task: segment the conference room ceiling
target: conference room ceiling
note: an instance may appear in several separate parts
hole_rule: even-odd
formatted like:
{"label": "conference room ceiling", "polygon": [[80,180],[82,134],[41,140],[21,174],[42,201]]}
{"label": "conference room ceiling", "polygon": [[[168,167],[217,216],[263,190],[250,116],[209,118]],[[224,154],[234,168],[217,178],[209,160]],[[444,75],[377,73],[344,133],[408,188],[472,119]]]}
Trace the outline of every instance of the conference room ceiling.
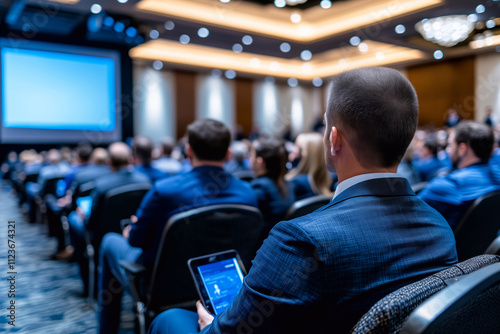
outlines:
{"label": "conference room ceiling", "polygon": [[[37,0],[4,0],[0,12],[3,35],[34,39],[38,36],[63,36],[70,39],[74,36],[88,40],[125,45],[131,48],[130,55],[136,60],[152,64],[156,60],[161,61],[164,69],[176,68],[233,70],[244,75],[268,75],[285,78],[294,77],[300,80],[329,77],[347,68],[374,65],[399,67],[417,63],[439,61],[434,58],[436,50],[442,51],[443,60],[494,50],[499,43],[496,26],[500,24],[500,1],[450,0],[309,0],[294,6],[276,7],[273,0],[130,0],[59,0],[55,1]],[[475,14],[477,21],[468,38],[452,47],[445,47],[425,40],[415,29],[415,24],[423,19],[451,15],[464,15]],[[474,42],[479,36],[484,42]],[[397,25],[400,33],[395,32]]]}

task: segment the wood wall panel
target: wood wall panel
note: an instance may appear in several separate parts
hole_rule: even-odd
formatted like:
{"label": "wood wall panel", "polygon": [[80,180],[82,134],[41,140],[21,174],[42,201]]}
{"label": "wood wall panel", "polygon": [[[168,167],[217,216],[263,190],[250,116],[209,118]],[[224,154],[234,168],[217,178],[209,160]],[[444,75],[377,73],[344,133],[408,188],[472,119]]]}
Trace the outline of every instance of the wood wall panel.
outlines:
{"label": "wood wall panel", "polygon": [[474,74],[474,57],[467,57],[458,59],[423,65],[414,66],[407,69],[408,78],[415,88],[418,96],[420,106],[419,123],[420,126],[435,126],[440,127],[444,125],[449,108],[455,108],[463,119],[474,119],[474,95],[475,91]]}
{"label": "wood wall panel", "polygon": [[175,90],[176,112],[176,131],[177,139],[181,138],[186,132],[186,127],[195,120],[196,104],[196,91],[195,93],[196,85],[196,74],[192,72],[176,71],[175,74]]}
{"label": "wood wall panel", "polygon": [[245,136],[249,135],[251,131],[253,123],[253,80],[249,79],[244,79],[238,78],[235,82],[235,114],[236,124],[241,125]]}

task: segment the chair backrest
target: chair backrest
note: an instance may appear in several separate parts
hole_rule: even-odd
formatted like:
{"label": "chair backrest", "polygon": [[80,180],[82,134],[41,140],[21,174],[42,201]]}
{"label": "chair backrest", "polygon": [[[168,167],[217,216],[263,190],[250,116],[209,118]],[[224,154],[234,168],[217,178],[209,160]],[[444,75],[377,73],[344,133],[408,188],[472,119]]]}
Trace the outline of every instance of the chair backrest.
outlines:
{"label": "chair backrest", "polygon": [[468,275],[460,277],[453,283],[427,300],[414,311],[404,324],[400,333],[405,334],[458,333],[500,333],[500,263],[496,263],[478,270]]}
{"label": "chair backrest", "polygon": [[135,214],[144,196],[152,186],[148,183],[136,183],[114,188],[106,193],[103,203],[103,209],[97,223],[93,236],[95,245],[99,245],[102,238],[106,233],[111,232],[121,233],[120,221]]}
{"label": "chair backrest", "polygon": [[258,209],[245,205],[225,204],[202,207],[186,211],[172,216],[166,223],[152,273],[151,279],[146,298],[148,309],[158,310],[166,308],[170,305],[199,300],[187,263],[188,259],[231,249],[237,250],[245,267],[248,267],[255,254],[257,245],[264,223],[261,213]]}
{"label": "chair backrest", "polygon": [[456,264],[448,268],[416,282],[405,286],[391,293],[380,300],[366,313],[363,316],[353,328],[350,333],[361,334],[380,334],[399,333],[404,322],[415,308],[436,293],[447,287],[446,281],[475,271],[489,265],[500,262],[500,257],[493,255],[481,255]]}
{"label": "chair backrest", "polygon": [[285,217],[285,220],[289,220],[303,216],[313,212],[314,211],[329,203],[331,199],[331,196],[319,195],[310,197],[297,201],[289,208]]}
{"label": "chair backrest", "polygon": [[49,194],[55,195],[57,192],[57,182],[64,179],[64,177],[55,177],[53,178],[47,179],[44,184],[42,189],[40,189],[40,196],[43,196]]}
{"label": "chair backrest", "polygon": [[474,202],[458,225],[455,231],[455,235],[458,257],[460,261],[470,258],[477,255],[483,254],[488,247],[497,236],[500,229],[500,191],[493,191],[478,198]]}
{"label": "chair backrest", "polygon": [[485,254],[489,254],[500,255],[500,236],[498,236],[488,247],[485,252]]}

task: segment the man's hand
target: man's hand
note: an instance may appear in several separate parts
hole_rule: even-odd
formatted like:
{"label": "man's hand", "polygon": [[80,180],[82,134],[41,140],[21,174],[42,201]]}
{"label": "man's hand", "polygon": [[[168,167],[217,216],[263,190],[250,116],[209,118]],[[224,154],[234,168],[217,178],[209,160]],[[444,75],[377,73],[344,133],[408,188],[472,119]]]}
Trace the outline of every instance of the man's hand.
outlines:
{"label": "man's hand", "polygon": [[122,236],[126,239],[128,240],[130,231],[132,226],[131,225],[127,225],[123,230],[122,232]]}
{"label": "man's hand", "polygon": [[201,302],[202,301],[197,301],[196,305],[197,307],[197,312],[199,317],[199,321],[198,321],[200,328],[200,330],[203,330],[206,326],[211,324],[214,318],[205,308]]}

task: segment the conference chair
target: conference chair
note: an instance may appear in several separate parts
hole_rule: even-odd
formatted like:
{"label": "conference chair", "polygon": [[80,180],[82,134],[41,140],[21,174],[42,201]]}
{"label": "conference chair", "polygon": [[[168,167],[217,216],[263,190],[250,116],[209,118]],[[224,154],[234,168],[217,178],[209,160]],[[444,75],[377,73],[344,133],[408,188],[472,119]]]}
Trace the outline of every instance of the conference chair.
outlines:
{"label": "conference chair", "polygon": [[500,255],[500,236],[498,236],[488,247],[485,252],[485,254],[489,254]]}
{"label": "conference chair", "polygon": [[45,198],[52,196],[60,197],[57,196],[58,192],[58,186],[59,182],[65,178],[63,177],[54,177],[46,180],[43,186],[39,191],[39,192],[34,198],[35,207],[36,211],[36,221],[42,223],[45,221],[47,210]]}
{"label": "conference chair", "polygon": [[177,307],[195,310],[195,302],[199,299],[187,263],[188,259],[231,249],[237,250],[245,267],[249,268],[250,262],[254,257],[264,223],[261,213],[258,209],[250,206],[231,204],[221,204],[202,207],[176,214],[169,218],[164,228],[159,249],[157,253],[154,266],[149,274],[142,265],[123,261],[119,263],[127,273],[135,304],[139,328],[139,333],[144,334],[150,322],[158,314],[167,309]]}
{"label": "conference chair", "polygon": [[289,220],[303,216],[312,212],[328,204],[331,200],[331,196],[320,195],[310,197],[297,201],[289,208],[285,217],[285,220]]}
{"label": "conference chair", "polygon": [[120,222],[122,219],[129,218],[135,214],[144,196],[152,186],[148,183],[137,183],[121,186],[110,190],[105,194],[100,217],[94,220],[95,222],[94,226],[87,226],[86,237],[86,247],[85,254],[88,261],[88,288],[89,304],[93,304],[95,294],[96,270],[98,257],[96,257],[103,237],[106,233],[111,232],[121,233],[121,227]]}
{"label": "conference chair", "polygon": [[500,332],[500,263],[495,263],[463,276],[458,277],[450,285],[427,300],[413,311],[402,327],[401,334],[465,333],[495,334]]}
{"label": "conference chair", "polygon": [[454,233],[456,241],[458,257],[460,261],[470,258],[477,255],[483,254],[488,247],[497,236],[500,230],[500,191],[494,191],[477,198],[457,226]]}
{"label": "conference chair", "polygon": [[354,327],[352,328],[350,333],[357,334],[395,334],[399,333],[405,321],[416,308],[429,298],[450,285],[455,278],[472,273],[480,269],[493,264],[500,264],[500,256],[492,255],[481,255],[456,264],[450,267],[411,284],[405,286],[391,293],[380,300],[366,312]]}

